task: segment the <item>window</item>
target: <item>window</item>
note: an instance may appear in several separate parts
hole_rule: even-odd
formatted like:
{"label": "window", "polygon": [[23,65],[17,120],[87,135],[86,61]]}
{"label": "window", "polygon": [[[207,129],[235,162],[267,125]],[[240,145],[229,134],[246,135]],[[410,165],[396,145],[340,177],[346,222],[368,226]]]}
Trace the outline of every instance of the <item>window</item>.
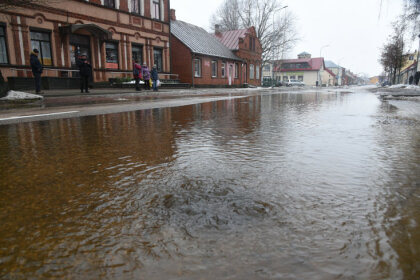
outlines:
{"label": "window", "polygon": [[252,64],[250,64],[250,71],[249,69],[250,73],[250,79],[254,79],[254,65]]}
{"label": "window", "polygon": [[152,18],[160,20],[161,18],[161,5],[160,0],[153,0],[152,7]]}
{"label": "window", "polygon": [[211,64],[212,77],[215,78],[213,77],[217,77],[217,61],[212,61]]}
{"label": "window", "polygon": [[239,67],[238,63],[235,63],[235,78],[238,78],[239,76]]}
{"label": "window", "polygon": [[296,80],[296,77],[294,76],[290,76],[290,80]]}
{"label": "window", "polygon": [[6,41],[5,30],[4,26],[1,26],[0,24],[0,64],[7,64],[8,62],[7,50],[6,45]]}
{"label": "window", "polygon": [[221,77],[224,78],[225,76],[225,63],[222,63],[221,66]]}
{"label": "window", "polygon": [[141,45],[134,45],[133,43],[132,48],[132,58],[133,62],[139,61],[137,62],[141,64],[143,63],[143,46]]}
{"label": "window", "polygon": [[298,80],[301,81],[303,81],[303,76],[298,76]]}
{"label": "window", "polygon": [[251,38],[250,36],[249,48],[251,51],[255,51],[255,38]]}
{"label": "window", "polygon": [[256,65],[256,79],[259,80],[260,78],[260,69],[259,65]]}
{"label": "window", "polygon": [[288,81],[288,76],[283,76],[283,81],[286,81],[284,82]]}
{"label": "window", "polygon": [[197,77],[201,77],[201,60],[199,59],[194,59],[194,76]]}
{"label": "window", "polygon": [[112,8],[115,8],[115,0],[104,0],[104,6]]}
{"label": "window", "polygon": [[106,68],[113,69],[118,69],[118,44],[109,42],[106,42]]}
{"label": "window", "polygon": [[161,72],[163,71],[163,64],[162,49],[156,48],[154,50],[154,63],[156,66],[158,71]]}
{"label": "window", "polygon": [[271,70],[271,66],[268,64],[264,66],[264,71],[270,71]]}
{"label": "window", "polygon": [[131,11],[132,13],[141,14],[141,5],[140,1],[142,0],[131,0]]}
{"label": "window", "polygon": [[309,69],[310,67],[309,63],[290,63],[286,64],[282,64],[282,69]]}
{"label": "window", "polygon": [[32,50],[34,49],[38,49],[39,51],[39,58],[42,64],[48,66],[52,66],[51,46],[50,37],[50,33],[46,32],[32,31],[30,32],[31,40],[31,44]]}

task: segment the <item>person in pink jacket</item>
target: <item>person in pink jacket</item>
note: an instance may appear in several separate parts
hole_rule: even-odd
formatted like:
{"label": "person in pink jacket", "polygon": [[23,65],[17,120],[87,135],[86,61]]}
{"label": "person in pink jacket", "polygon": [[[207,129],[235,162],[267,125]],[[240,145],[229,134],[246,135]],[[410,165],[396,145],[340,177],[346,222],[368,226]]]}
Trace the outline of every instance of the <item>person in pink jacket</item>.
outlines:
{"label": "person in pink jacket", "polygon": [[135,80],[135,85],[136,91],[140,91],[141,90],[139,84],[141,78],[142,80],[142,74],[141,76],[142,70],[142,69],[138,60],[133,62],[133,76]]}

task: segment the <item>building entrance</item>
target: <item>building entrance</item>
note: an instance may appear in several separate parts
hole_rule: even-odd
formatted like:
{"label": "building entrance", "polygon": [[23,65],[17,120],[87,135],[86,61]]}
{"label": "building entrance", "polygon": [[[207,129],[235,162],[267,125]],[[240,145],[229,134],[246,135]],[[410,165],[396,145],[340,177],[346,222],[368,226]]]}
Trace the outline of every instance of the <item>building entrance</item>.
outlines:
{"label": "building entrance", "polygon": [[[76,34],[70,34],[69,43],[69,47],[71,63],[71,68],[76,69],[74,70],[78,69],[77,62],[77,60],[81,57],[79,56],[86,55],[87,57],[89,62],[92,63],[92,59],[90,49],[90,40],[89,36],[80,35]],[[72,72],[72,77],[80,77],[79,72],[75,71],[76,72]]]}

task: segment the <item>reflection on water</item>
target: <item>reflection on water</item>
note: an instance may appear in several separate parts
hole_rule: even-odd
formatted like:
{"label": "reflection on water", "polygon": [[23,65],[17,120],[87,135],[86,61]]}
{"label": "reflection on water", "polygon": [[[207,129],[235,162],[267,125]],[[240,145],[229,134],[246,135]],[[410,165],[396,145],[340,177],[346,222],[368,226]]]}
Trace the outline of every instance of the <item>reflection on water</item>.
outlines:
{"label": "reflection on water", "polygon": [[0,127],[0,276],[7,278],[48,278],[97,279],[101,278],[134,279],[413,279],[420,277],[420,209],[420,120],[399,117],[398,110],[389,108],[370,94],[323,94],[315,93],[293,94],[281,93],[180,107],[4,126]]}

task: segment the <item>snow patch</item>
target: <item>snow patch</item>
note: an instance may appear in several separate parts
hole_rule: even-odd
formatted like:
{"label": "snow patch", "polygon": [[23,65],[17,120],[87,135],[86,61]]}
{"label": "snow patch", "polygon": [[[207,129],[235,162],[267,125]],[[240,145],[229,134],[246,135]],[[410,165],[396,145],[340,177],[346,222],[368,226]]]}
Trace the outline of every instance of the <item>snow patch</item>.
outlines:
{"label": "snow patch", "polygon": [[[128,82],[124,82],[121,84],[128,85],[135,85],[135,80],[132,80]],[[145,84],[145,83],[142,79],[141,81],[140,79],[139,84]]]}
{"label": "snow patch", "polygon": [[40,95],[33,94],[24,92],[16,91],[11,90],[11,91],[8,92],[7,96],[0,98],[0,100],[22,100],[43,99],[44,97]]}
{"label": "snow patch", "polygon": [[395,85],[390,86],[387,88],[389,88],[393,89],[391,88],[406,89],[411,89],[420,90],[420,87],[416,85],[399,84],[397,84]]}

